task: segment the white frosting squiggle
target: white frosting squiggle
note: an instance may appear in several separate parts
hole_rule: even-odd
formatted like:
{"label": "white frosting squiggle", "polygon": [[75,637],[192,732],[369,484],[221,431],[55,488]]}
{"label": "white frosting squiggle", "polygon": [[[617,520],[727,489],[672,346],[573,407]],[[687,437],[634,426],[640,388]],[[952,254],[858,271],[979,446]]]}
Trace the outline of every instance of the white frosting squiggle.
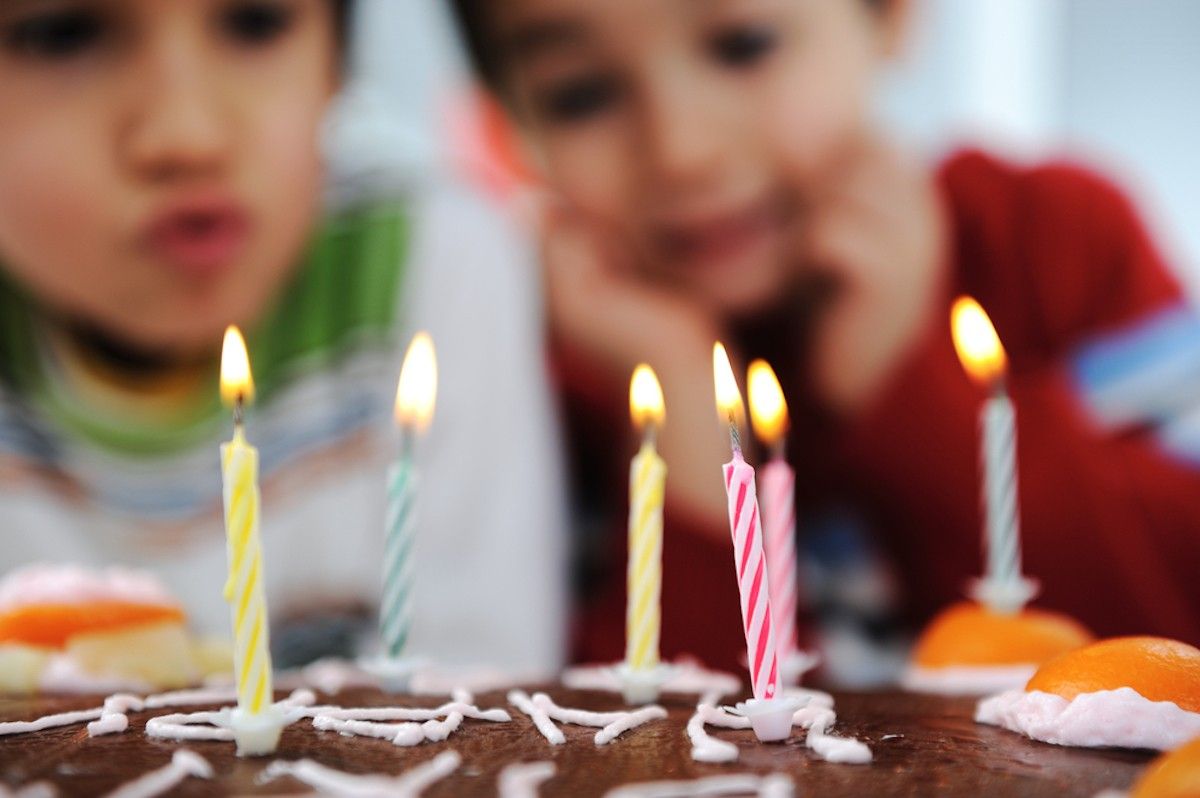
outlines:
{"label": "white frosting squiggle", "polygon": [[[737,677],[726,673],[708,670],[692,661],[680,661],[671,665],[673,673],[661,686],[662,692],[697,694],[716,692],[722,696],[735,694],[742,689],[742,681]],[[622,692],[625,686],[613,665],[592,665],[569,668],[562,674],[561,683],[570,689]]]}
{"label": "white frosting squiggle", "polygon": [[392,724],[358,720],[347,720],[325,715],[318,715],[313,718],[313,727],[319,730],[334,731],[346,736],[364,736],[390,740],[394,745],[408,747],[417,745],[425,741],[442,742],[460,727],[464,715],[453,711],[443,720],[432,719],[422,723],[410,722],[399,724]]}
{"label": "white frosting squiggle", "polygon": [[948,695],[989,695],[1003,690],[1023,688],[1037,670],[1037,664],[1017,664],[993,666],[953,666],[929,668],[912,665],[902,675],[900,682],[902,688],[914,692]]}
{"label": "white frosting squiggle", "polygon": [[625,732],[638,727],[652,720],[667,718],[667,712],[662,706],[650,705],[625,714],[620,718],[615,720],[596,733],[594,741],[597,746],[604,746]]}
{"label": "white frosting squiggle", "polygon": [[[825,761],[849,764],[864,764],[872,761],[872,753],[869,747],[860,741],[828,734],[827,730],[836,721],[836,714],[828,704],[832,705],[832,697],[825,693],[807,690],[789,690],[785,694],[807,699],[808,703],[794,713],[792,724],[807,730],[806,745]],[[709,762],[732,762],[738,759],[738,748],[733,743],[710,736],[704,727],[710,725],[734,729],[747,729],[751,727],[750,719],[713,705],[716,697],[709,695],[704,697],[689,720],[686,731],[693,746],[691,754],[694,761]]]}
{"label": "white frosting squiggle", "polygon": [[514,689],[508,692],[507,700],[520,711],[530,717],[538,731],[553,745],[561,745],[565,743],[565,735],[553,722],[546,711],[534,703],[524,691]]}
{"label": "white frosting squiggle", "polygon": [[445,751],[429,761],[415,767],[398,777],[391,777],[380,775],[354,775],[330,768],[311,760],[286,761],[278,760],[271,763],[263,772],[260,780],[265,782],[281,776],[290,776],[322,792],[353,798],[409,798],[420,795],[427,787],[453,773],[461,764],[461,757],[456,751]]}
{"label": "white frosting squiggle", "polygon": [[544,713],[547,717],[560,722],[569,724],[603,728],[593,737],[596,745],[606,745],[621,734],[655,719],[667,718],[666,710],[656,705],[650,705],[631,711],[597,712],[558,706],[547,694],[539,692],[532,697],[531,702],[534,708]]}
{"label": "white frosting squiggle", "polygon": [[510,714],[502,709],[481,710],[475,705],[458,701],[454,701],[431,709],[421,708],[381,707],[346,708],[328,705],[308,707],[303,713],[308,716],[326,716],[343,720],[403,721],[426,721],[445,717],[452,713],[457,713],[472,719],[491,722],[511,722]]}
{"label": "white frosting squiggle", "polygon": [[1170,750],[1200,735],[1200,713],[1190,712],[1169,701],[1151,701],[1131,688],[1123,688],[1082,693],[1069,701],[1061,696],[1040,691],[1011,690],[982,700],[976,707],[975,722],[1000,726],[1038,740],[1054,744],[1085,747],[1120,747]]}
{"label": "white frosting squiggle", "polygon": [[37,732],[45,729],[66,726],[96,720],[103,716],[103,708],[90,709],[60,713],[44,716],[31,721],[16,721],[0,722],[0,736]]}
{"label": "white frosting squiggle", "polygon": [[549,761],[539,761],[537,762],[512,764],[505,767],[498,775],[497,784],[498,798],[537,798],[539,785],[556,775],[556,765]]}
{"label": "white frosting squiggle", "polygon": [[165,766],[144,775],[119,787],[107,795],[106,798],[152,798],[170,790],[189,777],[209,779],[213,777],[213,769],[206,760],[194,752],[181,748],[173,754],[171,762]]}
{"label": "white frosting squiggle", "polygon": [[[145,725],[145,734],[150,737],[180,740],[233,741],[235,737],[232,727],[232,707],[226,707],[216,711],[205,711],[190,713],[175,713],[150,718]],[[306,708],[315,702],[315,696],[310,689],[297,689],[287,698],[275,703],[275,707],[284,710],[284,725],[290,724],[303,717]]]}
{"label": "white frosting squiggle", "polygon": [[741,795],[756,795],[762,798],[787,798],[794,794],[794,783],[790,777],[784,774],[772,774],[764,777],[746,774],[713,776],[689,781],[665,781],[626,785],[609,791],[604,798],[694,798],[712,796]]}

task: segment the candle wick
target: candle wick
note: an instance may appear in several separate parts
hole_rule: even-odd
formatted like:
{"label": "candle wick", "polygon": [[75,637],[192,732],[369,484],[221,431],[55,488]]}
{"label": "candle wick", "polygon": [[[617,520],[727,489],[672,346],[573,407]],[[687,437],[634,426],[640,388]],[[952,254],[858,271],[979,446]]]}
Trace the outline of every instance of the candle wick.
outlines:
{"label": "candle wick", "polygon": [[648,447],[652,448],[656,446],[657,438],[657,425],[652,422],[647,422],[643,429],[643,438],[642,442],[644,447]]}
{"label": "candle wick", "polygon": [[244,421],[244,396],[240,391],[235,400],[233,407],[233,417],[235,428],[239,432],[243,429]]}
{"label": "candle wick", "polygon": [[400,439],[399,444],[399,455],[402,460],[408,459],[412,456],[413,440],[415,437],[413,430],[408,424],[401,424],[399,428]]}
{"label": "candle wick", "polygon": [[771,454],[773,458],[781,461],[786,459],[786,447],[785,436],[781,436],[778,440],[774,442],[770,448]]}
{"label": "candle wick", "polygon": [[735,414],[731,411],[729,414],[729,424],[731,447],[735,453],[741,453],[742,448],[738,426]]}

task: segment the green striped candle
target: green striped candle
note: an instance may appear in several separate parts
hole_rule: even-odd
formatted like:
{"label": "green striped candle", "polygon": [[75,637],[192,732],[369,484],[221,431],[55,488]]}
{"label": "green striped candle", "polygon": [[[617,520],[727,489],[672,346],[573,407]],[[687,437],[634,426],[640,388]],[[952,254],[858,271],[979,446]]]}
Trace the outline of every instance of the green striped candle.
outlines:
{"label": "green striped candle", "polygon": [[426,429],[432,418],[437,386],[436,360],[432,340],[427,333],[421,332],[414,336],[407,350],[400,373],[394,415],[401,431],[401,453],[388,472],[382,598],[380,610],[380,633],[385,657],[398,660],[403,656],[410,636],[413,618],[414,580],[416,571],[414,553],[416,526],[417,475],[413,462],[411,445],[416,435]]}

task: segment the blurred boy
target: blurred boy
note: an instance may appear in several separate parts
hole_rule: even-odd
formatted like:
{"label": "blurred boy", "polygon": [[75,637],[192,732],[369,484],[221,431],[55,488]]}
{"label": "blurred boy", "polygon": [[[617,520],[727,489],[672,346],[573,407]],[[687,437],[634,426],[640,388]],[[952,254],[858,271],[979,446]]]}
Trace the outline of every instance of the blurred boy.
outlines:
{"label": "blurred boy", "polygon": [[[899,568],[913,622],[957,598],[980,567],[977,465],[979,389],[970,384],[953,354],[948,327],[949,302],[960,292],[975,295],[990,313],[1012,360],[1009,387],[1018,409],[1022,518],[1027,571],[1043,582],[1042,605],[1074,613],[1101,634],[1144,632],[1200,640],[1200,594],[1189,585],[1200,565],[1200,448],[1183,424],[1196,399],[1198,323],[1121,192],[1094,175],[1070,166],[1019,167],[979,152],[962,152],[932,170],[899,152],[869,118],[874,74],[898,45],[910,4],[904,0],[506,0],[457,0],[456,9],[481,74],[508,107],[554,200],[545,224],[545,267],[549,304],[578,458],[618,505],[627,451],[596,431],[621,423],[623,386],[636,362],[649,361],[662,380],[671,416],[658,442],[670,469],[666,535],[664,647],[732,665],[741,635],[719,467],[729,450],[714,417],[709,353],[714,338],[732,343],[743,359],[765,355],[780,372],[795,414],[790,450],[800,470],[798,504],[810,530],[826,518],[873,529]],[[623,570],[618,550],[582,625],[579,657],[611,659],[620,653]]]}
{"label": "blurred boy", "polygon": [[[468,192],[440,180],[410,197],[373,172],[372,194],[321,218],[325,171],[317,139],[342,75],[347,3],[330,0],[20,0],[0,4],[0,560],[0,571],[37,558],[145,566],[164,575],[203,629],[227,631],[229,613],[219,594],[225,571],[217,443],[229,435],[230,415],[217,403],[216,356],[225,324],[245,327],[260,400],[248,417],[248,436],[261,449],[265,570],[273,619],[284,624],[274,637],[280,666],[331,653],[351,654],[378,601],[386,462],[396,453],[391,410],[400,351],[416,325],[430,327],[443,360],[441,402],[426,451],[413,651],[445,660],[487,659],[510,667],[552,666],[562,645],[556,578],[512,581],[515,569],[559,572],[554,483],[538,344],[519,247],[502,222]],[[485,393],[507,416],[499,423],[477,404]],[[395,141],[369,141],[375,153],[395,151]],[[483,262],[488,273],[466,279],[461,270]],[[473,237],[448,234],[464,226]]]}

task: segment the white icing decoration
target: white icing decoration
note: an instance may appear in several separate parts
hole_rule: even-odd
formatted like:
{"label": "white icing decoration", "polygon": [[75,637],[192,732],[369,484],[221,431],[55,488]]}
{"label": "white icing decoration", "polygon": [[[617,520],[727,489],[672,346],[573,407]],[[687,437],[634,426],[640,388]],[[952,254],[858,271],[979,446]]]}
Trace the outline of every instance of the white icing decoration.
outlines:
{"label": "white icing decoration", "polygon": [[543,713],[550,719],[569,724],[602,728],[595,736],[595,745],[606,745],[621,734],[654,719],[661,719],[667,717],[666,710],[654,704],[632,711],[597,712],[558,706],[547,694],[539,692],[532,697],[531,702],[533,708]]}
{"label": "white icing decoration", "polygon": [[176,707],[204,704],[222,704],[235,701],[237,697],[235,689],[230,688],[205,688],[199,689],[179,690],[145,696],[143,703],[146,709]]}
{"label": "white icing decoration", "polygon": [[620,734],[656,719],[664,719],[668,716],[666,710],[662,706],[652,705],[625,714],[620,718],[612,722],[596,733],[594,741],[597,746],[605,745],[617,738]]}
{"label": "white icing decoration", "polygon": [[[170,714],[149,718],[144,730],[147,736],[166,739],[188,740],[230,741],[235,740],[233,707],[226,707],[219,710]],[[287,726],[305,716],[307,707],[316,700],[311,690],[300,689],[295,691],[288,697],[272,705],[280,714],[280,722]]]}
{"label": "white icing decoration", "polygon": [[206,760],[194,752],[181,748],[173,754],[171,762],[163,767],[148,773],[119,787],[107,795],[106,798],[152,798],[170,790],[189,777],[209,779],[213,777],[212,767]]}
{"label": "white icing decoration", "polygon": [[794,784],[791,778],[784,774],[771,774],[765,777],[747,774],[713,776],[689,781],[671,781],[649,782],[622,786],[609,791],[604,798],[699,798],[711,796],[744,795],[756,795],[762,798],[786,798],[794,794]]}
{"label": "white icing decoration", "polygon": [[971,666],[963,665],[932,668],[910,665],[902,675],[900,684],[904,689],[915,692],[949,695],[987,695],[1010,689],[1022,688],[1038,669],[1036,663],[992,666]]}
{"label": "white icing decoration", "polygon": [[415,767],[398,777],[391,777],[380,775],[354,775],[330,768],[310,760],[287,761],[279,760],[273,762],[264,770],[260,780],[266,781],[283,776],[290,776],[322,792],[353,798],[409,798],[420,795],[427,787],[453,773],[461,764],[461,756],[455,751],[445,751],[429,761]]}
{"label": "white icing decoration", "polygon": [[[819,691],[792,689],[783,694],[808,701],[807,705],[800,708],[793,714],[792,725],[807,729],[806,745],[824,760],[836,763],[863,764],[871,761],[872,755],[868,746],[857,740],[831,735],[826,732],[836,719],[836,715],[827,703],[832,705],[832,697]],[[738,759],[738,748],[733,743],[710,736],[704,727],[710,725],[734,729],[748,729],[752,725],[749,718],[730,712],[726,708],[714,706],[716,696],[708,693],[701,701],[687,724],[686,731],[693,746],[691,754],[694,761],[707,762],[732,762]]]}
{"label": "white icing decoration", "polygon": [[31,721],[16,721],[0,722],[0,736],[35,732],[50,728],[72,725],[95,720],[103,716],[103,708],[90,709],[60,713],[44,716]]}
{"label": "white icing decoration", "polygon": [[392,724],[361,720],[343,719],[327,715],[318,715],[313,718],[313,727],[319,730],[334,731],[347,736],[364,736],[390,740],[396,746],[413,746],[425,741],[437,742],[444,741],[461,725],[464,716],[460,713],[452,712],[443,720],[432,719],[422,723],[410,722],[398,724]]}
{"label": "white icing decoration", "polygon": [[481,710],[476,705],[454,701],[433,709],[417,708],[381,707],[348,708],[326,705],[309,707],[303,710],[304,715],[313,717],[326,716],[343,720],[404,721],[422,721],[443,718],[452,713],[458,713],[467,718],[491,722],[508,722],[512,720],[508,712],[502,709]]}
{"label": "white icing decoration", "polygon": [[497,784],[498,798],[537,798],[539,785],[554,776],[556,772],[555,763],[548,761],[537,762],[512,764],[505,767],[498,775]]}
{"label": "white icing decoration", "polygon": [[523,713],[529,716],[540,733],[553,745],[561,745],[565,743],[565,737],[563,733],[553,722],[545,710],[537,706],[524,691],[514,689],[508,692],[507,699],[510,703]]}
{"label": "white icing decoration", "polygon": [[35,563],[12,571],[0,582],[0,611],[6,611],[25,606],[52,604],[84,605],[102,601],[120,601],[133,604],[175,608],[179,606],[159,580],[147,572],[115,567],[98,570],[72,564]]}
{"label": "white icing decoration", "polygon": [[[671,677],[663,682],[660,687],[663,692],[701,694],[715,691],[722,695],[732,695],[742,689],[741,679],[729,674],[705,669],[693,661],[680,661],[673,664]],[[626,686],[618,673],[617,667],[607,665],[597,666],[570,667],[562,674],[561,681],[565,687],[580,690],[595,690],[622,693]]]}
{"label": "white icing decoration", "polygon": [[1082,693],[1069,701],[1061,696],[1040,691],[1011,690],[983,700],[977,705],[975,720],[980,723],[998,725],[1037,740],[1054,744],[1085,747],[1119,747],[1167,750],[1180,746],[1200,734],[1200,713],[1186,711],[1171,701],[1151,701],[1128,686],[1116,689]]}

